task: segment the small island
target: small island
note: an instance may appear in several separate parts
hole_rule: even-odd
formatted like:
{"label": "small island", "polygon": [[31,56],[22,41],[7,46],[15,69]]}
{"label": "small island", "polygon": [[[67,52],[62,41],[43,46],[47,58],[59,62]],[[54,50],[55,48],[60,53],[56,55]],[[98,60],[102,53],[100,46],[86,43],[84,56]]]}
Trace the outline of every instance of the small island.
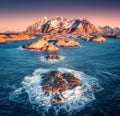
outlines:
{"label": "small island", "polygon": [[74,74],[68,73],[63,73],[56,71],[51,71],[45,74],[43,74],[42,79],[42,84],[43,88],[42,88],[44,92],[45,95],[50,96],[48,95],[52,94],[53,98],[51,101],[51,104],[56,104],[61,103],[63,99],[65,99],[62,93],[67,90],[71,89],[75,89],[74,88],[81,85],[81,80],[80,80],[73,75]]}

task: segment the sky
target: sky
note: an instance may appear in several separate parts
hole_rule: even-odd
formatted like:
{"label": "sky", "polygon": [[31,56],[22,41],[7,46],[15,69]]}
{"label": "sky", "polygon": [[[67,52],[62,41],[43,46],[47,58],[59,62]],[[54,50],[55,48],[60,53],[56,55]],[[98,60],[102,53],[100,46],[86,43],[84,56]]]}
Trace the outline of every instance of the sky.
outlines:
{"label": "sky", "polygon": [[73,18],[80,19],[86,19],[97,26],[103,26],[108,25],[112,27],[120,27],[120,0],[0,0],[0,32],[11,31],[21,31],[26,29],[27,27],[28,26],[34,23],[41,18],[45,16],[46,16],[49,18],[51,18],[55,16],[62,16],[71,19],[75,19]]}

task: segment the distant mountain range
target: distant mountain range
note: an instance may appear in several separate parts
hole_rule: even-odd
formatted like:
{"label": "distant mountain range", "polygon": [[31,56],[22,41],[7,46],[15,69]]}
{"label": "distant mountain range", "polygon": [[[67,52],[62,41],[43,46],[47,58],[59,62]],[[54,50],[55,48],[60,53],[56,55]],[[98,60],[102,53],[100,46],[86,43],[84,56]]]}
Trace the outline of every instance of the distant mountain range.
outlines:
{"label": "distant mountain range", "polygon": [[74,34],[93,34],[97,33],[102,34],[108,36],[113,36],[117,34],[120,34],[120,28],[118,27],[112,28],[108,26],[101,27],[97,27],[89,21],[85,19],[82,20],[78,19],[73,19],[71,20],[63,17],[57,16],[55,17],[54,17],[50,19],[49,19],[46,17],[44,17],[39,20],[33,24],[27,27],[26,32],[26,33],[33,34],[45,33],[56,34],[56,33],[67,34],[73,33]]}

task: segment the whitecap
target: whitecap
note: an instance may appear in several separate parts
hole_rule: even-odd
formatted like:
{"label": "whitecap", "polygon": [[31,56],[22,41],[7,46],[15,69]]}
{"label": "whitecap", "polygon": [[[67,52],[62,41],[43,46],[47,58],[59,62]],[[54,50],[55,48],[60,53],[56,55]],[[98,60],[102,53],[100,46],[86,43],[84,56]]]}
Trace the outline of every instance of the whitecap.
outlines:
{"label": "whitecap", "polygon": [[[61,72],[64,73],[68,72],[74,74],[75,76],[76,77],[80,79],[82,83],[82,85],[75,88],[71,90],[65,90],[67,91],[63,92],[63,95],[65,98],[62,103],[56,105],[52,105],[51,102],[52,97],[53,97],[51,93],[50,96],[46,96],[43,91],[42,88],[41,84],[42,78],[41,78],[43,73],[46,73],[52,70],[50,69],[46,69],[38,68],[40,69],[36,69],[31,76],[25,76],[25,77],[21,84],[22,84],[22,87],[17,89],[14,93],[11,94],[11,100],[17,101],[20,102],[18,98],[17,100],[16,97],[17,95],[17,99],[19,95],[20,98],[20,95],[26,93],[28,94],[28,98],[30,103],[33,104],[33,109],[39,112],[41,111],[40,108],[44,108],[44,112],[49,112],[49,109],[54,109],[56,116],[63,108],[66,113],[72,112],[71,113],[72,116],[72,113],[75,113],[75,111],[79,111],[84,108],[87,104],[93,102],[91,101],[95,100],[95,96],[94,93],[101,90],[101,88],[97,79],[87,75],[80,71],[78,71],[66,68],[57,68],[56,70]],[[34,105],[35,104],[37,105],[36,109]],[[22,101],[21,99],[22,103],[24,100]]]}
{"label": "whitecap", "polygon": [[16,49],[21,50],[26,50],[21,46],[20,46]]}

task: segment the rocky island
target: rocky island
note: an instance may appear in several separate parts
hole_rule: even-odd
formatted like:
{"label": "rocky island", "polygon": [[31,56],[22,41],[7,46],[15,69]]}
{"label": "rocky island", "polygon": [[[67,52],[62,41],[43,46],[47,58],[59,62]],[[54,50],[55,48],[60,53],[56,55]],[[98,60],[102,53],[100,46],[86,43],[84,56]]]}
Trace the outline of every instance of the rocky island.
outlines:
{"label": "rocky island", "polygon": [[51,54],[47,56],[46,59],[49,60],[60,60],[60,56],[54,55],[55,54]]}
{"label": "rocky island", "polygon": [[22,33],[20,34],[10,34],[8,35],[4,34],[0,34],[0,43],[4,43],[17,41],[21,41],[35,39],[36,38],[35,35],[28,34]]}
{"label": "rocky island", "polygon": [[52,94],[53,98],[51,101],[52,104],[56,104],[61,103],[63,99],[65,99],[62,93],[67,90],[70,89],[74,89],[76,87],[81,85],[81,81],[72,74],[70,73],[62,73],[58,71],[51,71],[46,74],[43,74],[42,79],[42,83],[41,83],[43,87],[42,89],[43,89],[45,95],[50,96],[48,95]]}

